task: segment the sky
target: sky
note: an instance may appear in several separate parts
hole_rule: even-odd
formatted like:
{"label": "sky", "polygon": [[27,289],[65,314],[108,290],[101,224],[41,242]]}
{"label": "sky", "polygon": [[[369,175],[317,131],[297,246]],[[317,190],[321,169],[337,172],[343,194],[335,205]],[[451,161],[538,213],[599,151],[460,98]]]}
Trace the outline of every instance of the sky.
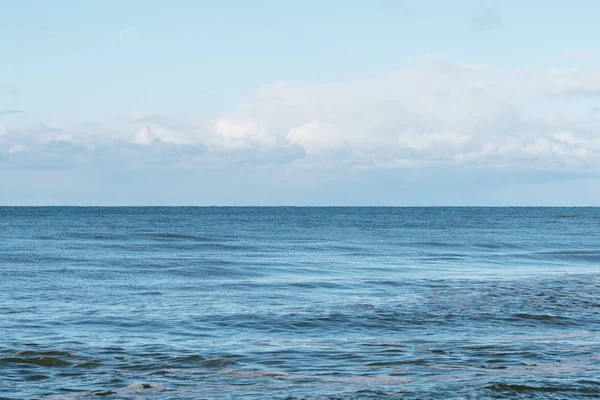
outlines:
{"label": "sky", "polygon": [[0,1],[0,205],[486,205],[600,206],[600,26],[596,20],[600,7],[596,0],[530,1],[287,0],[159,1]]}

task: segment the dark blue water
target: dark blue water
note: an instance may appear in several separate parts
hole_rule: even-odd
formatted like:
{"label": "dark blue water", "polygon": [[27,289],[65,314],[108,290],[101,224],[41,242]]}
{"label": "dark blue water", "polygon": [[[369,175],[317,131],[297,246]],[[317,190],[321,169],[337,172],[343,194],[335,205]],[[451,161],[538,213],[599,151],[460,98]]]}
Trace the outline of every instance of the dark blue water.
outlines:
{"label": "dark blue water", "polygon": [[600,208],[0,208],[0,398],[19,399],[204,399],[567,399],[600,398]]}

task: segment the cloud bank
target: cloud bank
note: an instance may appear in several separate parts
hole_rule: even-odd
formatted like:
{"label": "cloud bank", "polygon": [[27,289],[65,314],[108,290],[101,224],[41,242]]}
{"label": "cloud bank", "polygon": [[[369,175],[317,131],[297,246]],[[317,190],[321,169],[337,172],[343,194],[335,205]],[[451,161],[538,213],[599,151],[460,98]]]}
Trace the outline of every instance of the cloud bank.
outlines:
{"label": "cloud bank", "polygon": [[346,162],[358,167],[382,168],[478,162],[493,165],[523,163],[585,165],[598,161],[600,146],[597,134],[598,118],[584,109],[587,115],[561,113],[557,107],[553,112],[535,112],[535,106],[576,96],[593,97],[600,95],[600,71],[558,70],[531,71],[523,70],[505,70],[443,62],[426,68],[406,68],[381,77],[340,83],[307,84],[282,82],[260,89],[255,98],[218,119],[214,125],[212,141],[225,147],[270,146],[291,143],[303,147],[309,160],[321,162]]}
{"label": "cloud bank", "polygon": [[259,88],[254,96],[236,107],[211,119],[199,119],[155,113],[131,113],[120,126],[73,123],[45,124],[29,129],[13,129],[4,127],[0,136],[0,162],[6,167],[53,165],[63,168],[84,164],[106,163],[110,166],[152,165],[173,168],[190,168],[247,165],[275,165],[293,168],[312,168],[383,169],[473,165],[486,168],[596,168],[600,155],[600,117],[591,106],[565,110],[560,105],[576,98],[588,101],[600,96],[600,70],[550,70],[502,69],[477,65],[469,65],[438,59],[417,67],[404,68],[382,76],[342,82],[279,82]]}

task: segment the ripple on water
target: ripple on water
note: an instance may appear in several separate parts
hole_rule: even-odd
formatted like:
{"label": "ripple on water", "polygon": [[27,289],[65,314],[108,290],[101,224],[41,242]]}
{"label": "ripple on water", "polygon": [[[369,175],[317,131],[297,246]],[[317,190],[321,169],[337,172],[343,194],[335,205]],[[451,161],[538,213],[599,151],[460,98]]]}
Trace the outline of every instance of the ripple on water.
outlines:
{"label": "ripple on water", "polygon": [[91,399],[264,399],[565,399],[600,398],[600,285],[599,264],[600,210],[591,209],[237,209],[54,209],[0,210],[0,302],[4,311],[0,331],[0,398]]}

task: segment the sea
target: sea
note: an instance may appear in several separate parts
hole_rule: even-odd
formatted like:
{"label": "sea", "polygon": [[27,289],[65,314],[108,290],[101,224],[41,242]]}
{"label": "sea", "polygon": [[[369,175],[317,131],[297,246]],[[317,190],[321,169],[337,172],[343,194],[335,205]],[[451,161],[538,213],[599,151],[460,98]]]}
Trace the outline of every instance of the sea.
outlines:
{"label": "sea", "polygon": [[600,398],[600,208],[356,207],[1,207],[0,212],[0,399],[564,399]]}

